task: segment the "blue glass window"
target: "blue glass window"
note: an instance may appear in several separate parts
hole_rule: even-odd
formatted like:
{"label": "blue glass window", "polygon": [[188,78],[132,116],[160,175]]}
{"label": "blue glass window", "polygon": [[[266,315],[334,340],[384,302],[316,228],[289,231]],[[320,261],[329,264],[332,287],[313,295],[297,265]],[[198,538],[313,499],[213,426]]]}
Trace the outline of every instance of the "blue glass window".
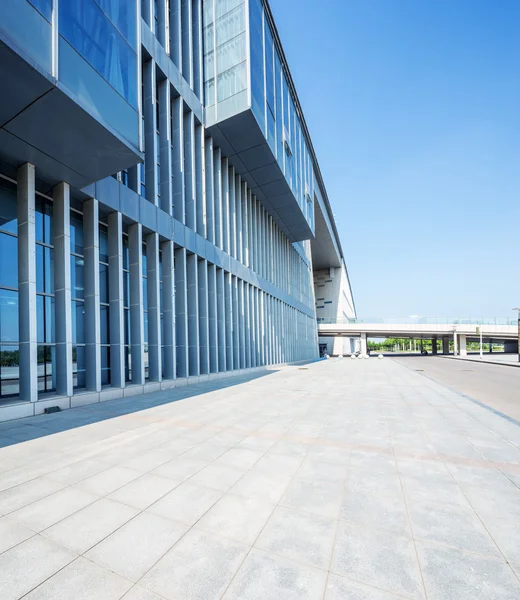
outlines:
{"label": "blue glass window", "polygon": [[19,331],[18,327],[19,323],[18,318],[18,292],[0,289],[0,341],[9,343],[18,342],[19,336]]}
{"label": "blue glass window", "polygon": [[52,0],[28,0],[30,4],[32,4],[50,23],[52,14]]}
{"label": "blue glass window", "polygon": [[137,108],[137,59],[134,51],[110,21],[97,3],[93,0],[69,0],[59,4],[59,32],[97,72],[135,108]]}
{"label": "blue glass window", "polygon": [[17,202],[16,189],[8,182],[0,179],[0,230],[7,231],[16,235],[17,233]]}
{"label": "blue glass window", "polygon": [[135,50],[136,47],[137,31],[136,16],[137,10],[135,0],[95,0],[119,31]]}
{"label": "blue glass window", "polygon": [[17,289],[18,285],[18,241],[16,237],[6,234],[0,233],[0,286]]}

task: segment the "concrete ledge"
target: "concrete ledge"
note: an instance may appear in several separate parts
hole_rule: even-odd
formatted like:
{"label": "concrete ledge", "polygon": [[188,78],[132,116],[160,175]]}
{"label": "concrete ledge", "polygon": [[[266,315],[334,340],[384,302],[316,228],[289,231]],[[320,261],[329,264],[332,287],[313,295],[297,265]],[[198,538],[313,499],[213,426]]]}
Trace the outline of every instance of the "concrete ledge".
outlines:
{"label": "concrete ledge", "polygon": [[130,385],[125,387],[124,390],[124,397],[130,397],[142,394],[144,389],[144,387],[140,385],[134,384],[136,385]]}
{"label": "concrete ledge", "polygon": [[161,390],[161,383],[159,382],[149,382],[145,384],[143,388],[143,393],[149,393],[156,392]]}
{"label": "concrete ledge", "polygon": [[70,409],[70,402],[71,398],[67,396],[56,396],[51,398],[34,403],[34,414],[36,415],[43,414],[46,408],[57,406],[62,410]]}
{"label": "concrete ledge", "polygon": [[111,388],[109,389],[105,389],[100,392],[100,402],[103,402],[116,399],[119,399],[123,397],[125,388]]}
{"label": "concrete ledge", "polygon": [[100,392],[86,392],[84,393],[80,393],[71,397],[70,402],[70,407],[73,408],[87,405],[91,404],[98,403],[100,398]]}
{"label": "concrete ledge", "polygon": [[489,364],[503,366],[516,367],[520,367],[520,362],[510,362],[494,360],[493,361],[489,360],[481,360],[480,358],[466,357],[455,356],[441,355],[436,355],[442,358],[460,361],[463,362],[476,362],[480,364]]}
{"label": "concrete ledge", "polygon": [[34,403],[27,402],[25,403],[16,404],[8,406],[0,407],[0,421],[7,421],[24,418],[34,415]]}
{"label": "concrete ledge", "polygon": [[176,379],[176,387],[180,387],[185,386],[188,384],[188,378],[184,378],[182,377]]}
{"label": "concrete ledge", "polygon": [[171,389],[176,387],[176,380],[163,380],[160,385],[161,389],[162,390],[166,390]]}

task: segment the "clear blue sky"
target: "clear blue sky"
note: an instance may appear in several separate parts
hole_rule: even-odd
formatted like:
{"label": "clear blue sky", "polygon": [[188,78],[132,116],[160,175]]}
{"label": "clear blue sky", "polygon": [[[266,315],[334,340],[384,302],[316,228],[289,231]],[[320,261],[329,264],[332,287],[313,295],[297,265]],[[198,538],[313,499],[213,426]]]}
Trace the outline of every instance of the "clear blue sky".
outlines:
{"label": "clear blue sky", "polygon": [[520,305],[520,0],[270,0],[336,217],[359,316],[513,316],[511,308]]}

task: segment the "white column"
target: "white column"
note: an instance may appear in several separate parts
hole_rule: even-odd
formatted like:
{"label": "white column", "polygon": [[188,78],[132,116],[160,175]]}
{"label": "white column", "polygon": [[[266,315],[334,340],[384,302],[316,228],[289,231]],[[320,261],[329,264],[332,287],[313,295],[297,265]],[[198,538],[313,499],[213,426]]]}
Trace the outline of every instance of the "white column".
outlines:
{"label": "white column", "polygon": [[210,350],[209,331],[208,308],[209,301],[208,298],[208,264],[206,260],[202,259],[198,261],[198,303],[199,313],[198,317],[199,335],[199,350],[200,374],[208,374],[210,371]]}
{"label": "white column", "polygon": [[125,345],[124,322],[124,292],[123,269],[123,245],[122,214],[117,211],[108,215],[108,243],[109,265],[109,279],[110,355],[111,383],[113,387],[125,388]]}
{"label": "white column", "polygon": [[232,276],[232,305],[233,339],[233,369],[236,370],[240,369],[240,340],[239,317],[238,290],[238,281],[236,276]]}
{"label": "white column", "polygon": [[233,329],[234,325],[232,301],[232,277],[230,272],[224,272],[224,287],[225,309],[226,348],[226,370],[229,371],[233,370],[234,355],[233,348]]}
{"label": "white column", "polygon": [[214,210],[215,232],[214,244],[221,249],[223,246],[223,232],[222,209],[222,161],[220,148],[215,148],[213,156],[213,164],[214,184],[213,188],[214,196]]}
{"label": "white column", "polygon": [[185,248],[180,248],[175,250],[175,267],[174,271],[175,279],[175,296],[176,318],[176,346],[177,368],[177,377],[188,377],[188,325],[187,302],[187,283],[186,260],[186,252]]}
{"label": "white column", "polygon": [[205,157],[205,142],[204,129],[202,125],[196,124],[194,132],[195,166],[196,202],[196,230],[198,234],[205,238],[207,237],[206,218],[206,196]]}
{"label": "white column", "polygon": [[174,245],[174,241],[165,241],[161,243],[162,263],[162,299],[163,321],[163,328],[164,362],[163,369],[164,379],[174,380],[176,377],[176,354],[175,327],[176,323],[175,312]]}
{"label": "white column", "polygon": [[157,206],[157,193],[156,164],[158,149],[156,132],[157,128],[156,115],[156,68],[154,59],[151,59],[144,63],[143,70],[144,104],[143,102],[144,126],[145,168],[145,177],[146,199]]}
{"label": "white column", "polygon": [[133,384],[144,385],[145,381],[144,338],[143,290],[142,273],[142,226],[139,222],[129,226],[128,231],[130,294],[131,363],[131,376]]}
{"label": "white column", "polygon": [[231,166],[228,170],[229,190],[228,198],[229,206],[229,225],[230,247],[229,254],[235,258],[237,257],[236,246],[237,233],[236,210],[235,180],[235,172],[234,167]]}
{"label": "white column", "polygon": [[195,125],[193,112],[190,111],[184,115],[184,168],[185,172],[184,176],[185,190],[185,210],[186,218],[185,225],[196,232],[196,183],[195,179],[196,175],[195,164]]}
{"label": "white column", "polygon": [[172,101],[172,126],[173,130],[172,134],[173,142],[173,214],[175,218],[182,223],[185,223],[185,207],[184,158],[184,115],[183,98],[179,96]]}
{"label": "white column", "polygon": [[242,183],[240,175],[236,174],[234,179],[235,191],[235,220],[236,242],[236,247],[235,256],[239,262],[243,263],[243,242],[242,219],[242,202],[241,198],[242,190]]}
{"label": "white column", "polygon": [[217,341],[218,347],[218,371],[223,372],[227,370],[226,355],[226,309],[225,294],[226,292],[224,270],[222,269],[217,269],[216,275],[217,285],[217,329],[218,337]]}
{"label": "white column", "polygon": [[100,298],[99,265],[99,202],[95,199],[89,199],[83,203],[84,247],[84,297],[85,319],[86,383],[86,389],[97,392],[101,391],[101,358],[100,335]]}
{"label": "white column", "polygon": [[173,200],[172,171],[172,121],[171,98],[171,88],[169,80],[165,79],[159,83],[159,109],[160,153],[160,181],[161,209],[171,215],[173,214],[172,206]]}
{"label": "white column", "polygon": [[244,298],[245,320],[245,334],[246,356],[246,361],[245,368],[252,368],[252,335],[251,320],[250,301],[251,287],[248,282],[244,282]]}
{"label": "white column", "polygon": [[365,333],[361,333],[361,353],[362,355],[366,355],[367,353],[367,334]]}
{"label": "white column", "polygon": [[36,298],[35,200],[35,167],[27,162],[19,168],[17,174],[17,207],[18,229],[18,271],[19,333],[19,382],[20,400],[34,402],[38,401],[37,344]]}
{"label": "white column", "polygon": [[55,301],[55,332],[56,354],[56,393],[60,395],[73,396],[72,343],[71,271],[70,256],[70,186],[66,183],[60,183],[53,188],[54,246],[54,279]]}
{"label": "white column", "polygon": [[241,279],[237,279],[238,318],[239,332],[239,363],[240,369],[244,369],[246,362],[245,326],[244,294],[244,281]]}
{"label": "white column", "polygon": [[460,355],[463,356],[467,356],[467,338],[465,334],[460,334],[459,337],[459,347]]}
{"label": "white column", "polygon": [[147,291],[148,313],[148,348],[149,380],[158,382],[162,381],[161,315],[160,306],[160,292],[159,237],[157,233],[151,233],[146,236],[147,272]]}
{"label": "white column", "polygon": [[187,256],[187,292],[188,332],[189,358],[189,375],[197,377],[200,373],[199,338],[199,327],[198,316],[199,312],[198,289],[198,257],[194,253]]}
{"label": "white column", "polygon": [[454,355],[457,356],[459,352],[458,351],[458,337],[456,332],[455,330],[453,334],[454,348]]}
{"label": "white column", "polygon": [[215,182],[214,163],[214,150],[213,139],[210,137],[205,140],[205,182],[206,214],[206,226],[207,238],[211,243],[215,243],[215,218],[214,214],[215,210],[215,201],[214,186]]}
{"label": "white column", "polygon": [[208,319],[209,335],[210,357],[209,369],[210,373],[216,373],[218,370],[218,313],[217,290],[217,272],[215,264],[208,264]]}

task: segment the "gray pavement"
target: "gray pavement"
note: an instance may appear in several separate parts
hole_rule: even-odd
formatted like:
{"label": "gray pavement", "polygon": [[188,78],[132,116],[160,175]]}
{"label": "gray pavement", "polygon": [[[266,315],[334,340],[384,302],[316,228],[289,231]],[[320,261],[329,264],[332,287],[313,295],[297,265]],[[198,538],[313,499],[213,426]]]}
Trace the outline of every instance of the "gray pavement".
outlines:
{"label": "gray pavement", "polygon": [[511,600],[520,598],[520,426],[392,360],[330,360],[303,367],[287,367],[261,377],[236,379],[236,386],[206,384],[125,400],[120,400],[0,425],[0,599],[5,600],[94,600],[403,600]]}
{"label": "gray pavement", "polygon": [[425,375],[457,392],[465,395],[513,418],[520,422],[520,369],[509,366],[477,362],[461,358],[429,357],[408,357],[392,358],[397,362]]}

